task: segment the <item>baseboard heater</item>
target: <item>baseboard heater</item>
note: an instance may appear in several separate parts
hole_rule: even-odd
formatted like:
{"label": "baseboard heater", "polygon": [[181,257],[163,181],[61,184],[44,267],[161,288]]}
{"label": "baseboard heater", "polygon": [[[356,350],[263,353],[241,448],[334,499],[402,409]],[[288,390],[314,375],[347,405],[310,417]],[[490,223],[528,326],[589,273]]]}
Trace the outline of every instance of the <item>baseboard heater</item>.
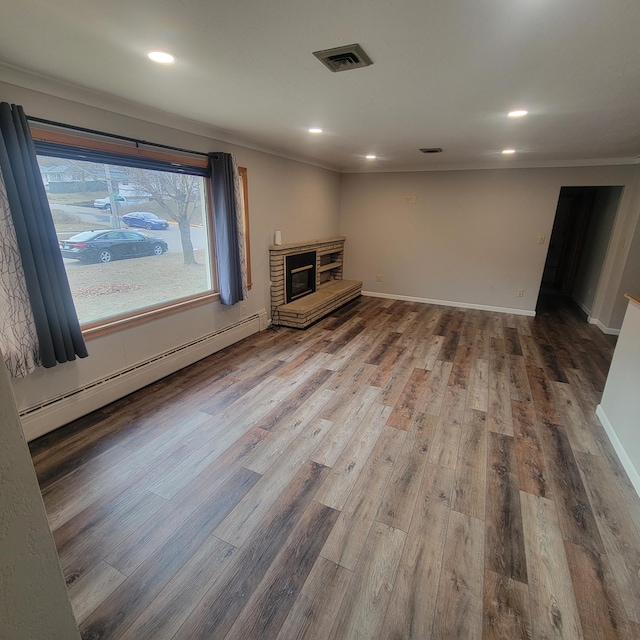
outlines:
{"label": "baseboard heater", "polygon": [[[236,323],[169,350],[63,394],[50,398],[43,402],[19,411],[25,436],[30,441],[73,420],[170,374],[266,328],[268,323],[266,312],[263,310]],[[126,385],[123,391],[119,389],[122,385]]]}

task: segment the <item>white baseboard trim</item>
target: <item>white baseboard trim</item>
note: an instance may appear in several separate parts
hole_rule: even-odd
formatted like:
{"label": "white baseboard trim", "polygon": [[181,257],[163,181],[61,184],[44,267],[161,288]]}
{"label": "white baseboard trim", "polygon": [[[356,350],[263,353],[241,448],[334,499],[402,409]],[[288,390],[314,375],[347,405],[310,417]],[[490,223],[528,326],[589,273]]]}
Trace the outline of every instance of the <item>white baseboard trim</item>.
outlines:
{"label": "white baseboard trim", "polygon": [[390,294],[368,291],[362,291],[363,296],[398,300],[452,307],[456,307],[520,315],[535,317],[535,310],[514,309],[510,308],[489,306],[470,303],[459,302],[424,298],[411,296],[407,296],[396,294]]}
{"label": "white baseboard trim", "polygon": [[588,323],[596,326],[604,333],[608,335],[612,335],[619,336],[621,330],[608,327],[599,320],[595,318],[589,317],[587,319]]}
{"label": "white baseboard trim", "polygon": [[268,317],[265,309],[231,326],[225,328],[156,356],[146,361],[110,375],[61,397],[50,399],[40,405],[24,409],[20,415],[25,438],[30,441],[150,384],[262,330],[268,326]]}
{"label": "white baseboard trim", "polygon": [[601,404],[596,407],[596,414],[600,420],[618,457],[635,489],[636,493],[640,496],[640,475],[633,464],[617,435],[613,426],[606,415]]}

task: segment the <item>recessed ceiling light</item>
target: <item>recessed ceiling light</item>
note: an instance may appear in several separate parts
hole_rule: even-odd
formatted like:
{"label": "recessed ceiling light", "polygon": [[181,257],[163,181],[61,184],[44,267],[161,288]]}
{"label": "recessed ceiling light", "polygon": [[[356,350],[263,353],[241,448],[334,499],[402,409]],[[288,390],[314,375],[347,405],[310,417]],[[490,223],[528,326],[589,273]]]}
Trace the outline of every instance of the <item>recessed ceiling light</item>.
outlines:
{"label": "recessed ceiling light", "polygon": [[147,55],[149,59],[157,63],[164,64],[172,64],[175,62],[175,58],[172,54],[165,51],[150,51]]}
{"label": "recessed ceiling light", "polygon": [[525,116],[528,114],[528,110],[515,110],[508,113],[508,117],[513,118],[517,118]]}
{"label": "recessed ceiling light", "polygon": [[502,152],[503,155],[508,155],[515,154],[517,150],[513,149],[504,149]]}
{"label": "recessed ceiling light", "polygon": [[316,134],[320,134],[324,131],[320,128],[319,128],[313,127],[315,128],[309,128],[309,133]]}
{"label": "recessed ceiling light", "polygon": [[373,160],[376,159],[377,156],[373,154],[368,154],[364,157],[369,160]]}

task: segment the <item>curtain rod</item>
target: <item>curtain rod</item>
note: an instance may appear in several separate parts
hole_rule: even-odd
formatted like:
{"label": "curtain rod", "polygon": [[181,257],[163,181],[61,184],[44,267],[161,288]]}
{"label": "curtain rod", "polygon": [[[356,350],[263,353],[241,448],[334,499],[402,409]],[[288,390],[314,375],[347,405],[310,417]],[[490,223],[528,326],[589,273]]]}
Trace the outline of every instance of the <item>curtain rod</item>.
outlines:
{"label": "curtain rod", "polygon": [[133,143],[137,146],[143,145],[200,156],[209,157],[209,154],[202,152],[156,143],[134,138],[100,131],[92,129],[49,120],[32,116],[26,116],[27,120],[33,122],[72,130]]}

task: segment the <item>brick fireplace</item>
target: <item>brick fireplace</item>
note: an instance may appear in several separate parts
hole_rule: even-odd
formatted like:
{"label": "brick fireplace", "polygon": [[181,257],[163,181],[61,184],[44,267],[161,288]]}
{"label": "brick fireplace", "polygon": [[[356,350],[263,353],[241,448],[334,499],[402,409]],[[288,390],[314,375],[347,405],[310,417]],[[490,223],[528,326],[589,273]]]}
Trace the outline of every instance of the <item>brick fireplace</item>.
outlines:
{"label": "brick fireplace", "polygon": [[295,244],[270,246],[271,308],[273,324],[277,324],[297,328],[304,328],[340,306],[360,295],[362,282],[342,279],[345,237],[338,237]]}

